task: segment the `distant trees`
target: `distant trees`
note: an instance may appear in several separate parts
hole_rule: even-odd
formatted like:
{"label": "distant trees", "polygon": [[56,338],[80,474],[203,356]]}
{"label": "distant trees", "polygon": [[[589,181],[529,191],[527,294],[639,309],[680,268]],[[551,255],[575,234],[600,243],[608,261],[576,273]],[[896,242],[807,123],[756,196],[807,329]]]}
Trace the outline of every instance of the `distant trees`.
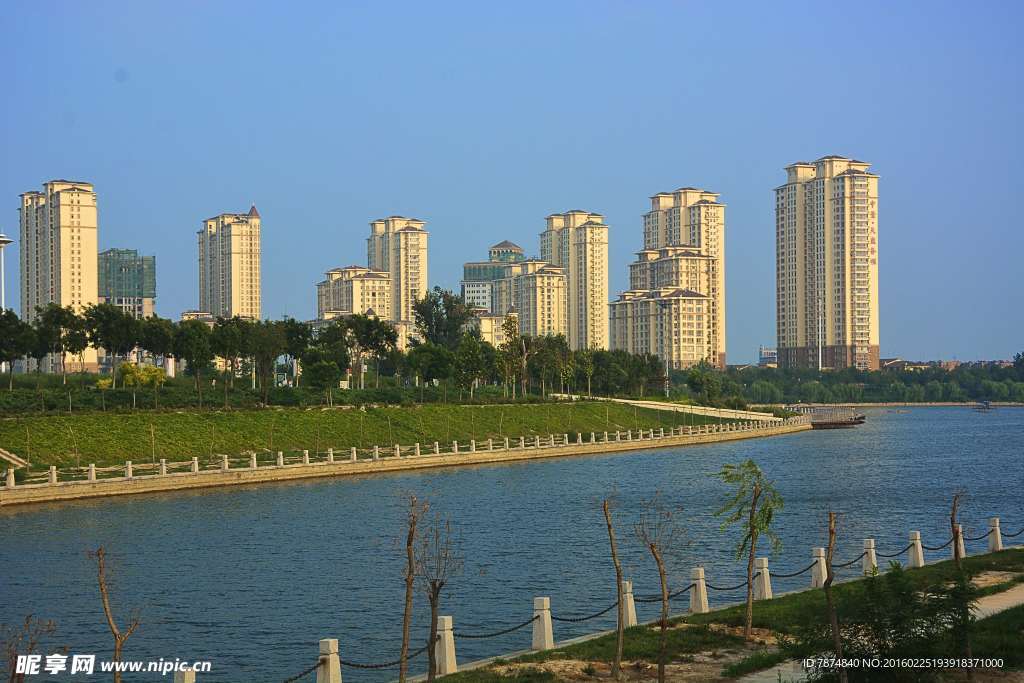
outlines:
{"label": "distant trees", "polygon": [[474,314],[462,298],[449,291],[436,287],[413,304],[414,322],[417,333],[423,342],[440,345],[454,351],[458,346],[466,329],[473,320]]}
{"label": "distant trees", "polygon": [[7,363],[9,391],[13,391],[14,362],[20,359],[29,357],[35,345],[35,333],[32,326],[20,320],[13,310],[7,309],[0,312],[0,363]]}

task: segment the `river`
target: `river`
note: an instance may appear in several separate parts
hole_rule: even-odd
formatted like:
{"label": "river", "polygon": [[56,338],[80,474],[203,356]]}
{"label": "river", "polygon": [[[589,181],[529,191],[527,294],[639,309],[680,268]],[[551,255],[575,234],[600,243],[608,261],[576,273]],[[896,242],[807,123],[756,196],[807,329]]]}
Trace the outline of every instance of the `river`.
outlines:
{"label": "river", "polygon": [[[864,537],[875,537],[880,553],[905,547],[909,530],[921,530],[925,544],[938,545],[948,538],[948,505],[955,489],[967,492],[962,517],[967,537],[984,533],[988,516],[1001,516],[1005,532],[1024,527],[1024,409],[917,408],[904,411],[870,409],[867,424],[852,430],[817,431],[772,438],[597,456],[106,499],[0,511],[0,623],[19,624],[28,613],[57,622],[58,631],[49,642],[75,653],[108,657],[113,645],[103,617],[90,550],[102,544],[108,550],[114,608],[123,623],[130,609],[138,609],[142,624],[126,644],[125,659],[210,660],[213,670],[196,678],[200,683],[281,681],[315,663],[318,638],[338,637],[343,659],[367,663],[395,659],[400,642],[403,589],[405,496],[411,491],[430,500],[434,510],[451,517],[464,567],[444,595],[442,614],[452,614],[457,632],[491,632],[530,618],[533,596],[550,595],[554,615],[573,616],[596,612],[614,601],[614,582],[600,500],[615,493],[617,530],[626,569],[639,596],[657,591],[653,564],[631,529],[643,501],[659,490],[686,532],[687,543],[674,553],[672,585],[686,586],[690,568],[702,563],[712,584],[739,583],[745,567],[732,557],[738,531],[721,531],[713,514],[728,492],[713,475],[724,464],[752,458],[773,478],[786,503],[776,522],[784,547],[769,565],[781,573],[807,566],[813,546],[825,545],[827,510],[840,512],[838,561],[859,555]],[[457,639],[458,658],[462,662],[529,647],[530,629],[490,639]],[[555,623],[556,640],[612,627],[615,612],[583,624]],[[345,680],[383,681],[397,678],[397,669],[373,672],[344,668]],[[415,648],[424,642],[428,611],[418,594],[413,632]],[[776,592],[807,586],[808,576],[772,580]],[[710,593],[712,605],[739,599],[741,593]],[[657,606],[637,604],[640,620],[655,618]],[[949,550],[926,552],[926,559],[947,558]],[[968,553],[983,551],[985,541],[968,543]],[[425,656],[411,665],[414,673],[423,672]],[[151,674],[125,681],[161,679]],[[99,680],[79,674],[66,680]]]}

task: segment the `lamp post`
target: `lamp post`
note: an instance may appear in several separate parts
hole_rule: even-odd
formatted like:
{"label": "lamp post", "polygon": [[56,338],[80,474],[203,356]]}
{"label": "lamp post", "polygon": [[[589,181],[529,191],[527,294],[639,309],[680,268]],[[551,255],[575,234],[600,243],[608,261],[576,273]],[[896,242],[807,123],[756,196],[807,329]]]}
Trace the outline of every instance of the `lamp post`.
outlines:
{"label": "lamp post", "polygon": [[[4,248],[14,241],[0,231],[0,315],[6,310],[5,290]],[[7,372],[7,362],[0,363],[0,372]]]}

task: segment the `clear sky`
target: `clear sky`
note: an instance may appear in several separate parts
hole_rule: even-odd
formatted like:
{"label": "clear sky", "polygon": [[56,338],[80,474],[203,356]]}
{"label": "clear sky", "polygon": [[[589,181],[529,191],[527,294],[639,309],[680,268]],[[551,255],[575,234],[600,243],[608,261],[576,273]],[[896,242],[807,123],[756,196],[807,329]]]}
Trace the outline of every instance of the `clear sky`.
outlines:
{"label": "clear sky", "polygon": [[[485,258],[487,246],[508,238],[536,255],[546,214],[578,208],[603,213],[610,227],[610,289],[613,296],[627,285],[627,264],[641,244],[641,218],[653,193],[690,185],[717,191],[727,206],[727,326],[729,362],[752,361],[759,343],[775,345],[773,188],[784,182],[784,165],[835,153],[869,161],[880,176],[881,355],[914,358],[1005,358],[1024,348],[1023,240],[1020,214],[1024,49],[1019,38],[1024,2],[418,2],[414,3],[70,2],[44,3],[17,0],[0,6],[0,206],[0,230],[17,239],[17,195],[55,177],[92,181],[100,195],[100,248],[133,248],[158,255],[158,313],[172,318],[197,305],[195,233],[204,217],[258,207],[263,219],[263,314],[310,319],[315,313],[315,284],[331,266],[365,263],[368,221],[396,213],[428,221],[431,283],[457,289],[463,261]],[[8,305],[18,309],[17,243],[7,250]]]}

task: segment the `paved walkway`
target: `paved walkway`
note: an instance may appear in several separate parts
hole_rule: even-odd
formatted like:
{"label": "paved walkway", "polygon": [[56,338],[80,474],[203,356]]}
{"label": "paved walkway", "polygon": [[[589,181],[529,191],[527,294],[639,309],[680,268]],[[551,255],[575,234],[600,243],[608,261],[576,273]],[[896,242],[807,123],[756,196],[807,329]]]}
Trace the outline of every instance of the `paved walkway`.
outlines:
{"label": "paved walkway", "polygon": [[[994,615],[1011,608],[1024,604],[1024,584],[1019,584],[1009,590],[980,598],[974,609],[974,613],[977,619],[983,619]],[[789,661],[769,669],[749,674],[737,680],[741,683],[778,683],[781,679],[784,683],[793,682],[801,682],[807,680],[799,661]]]}

